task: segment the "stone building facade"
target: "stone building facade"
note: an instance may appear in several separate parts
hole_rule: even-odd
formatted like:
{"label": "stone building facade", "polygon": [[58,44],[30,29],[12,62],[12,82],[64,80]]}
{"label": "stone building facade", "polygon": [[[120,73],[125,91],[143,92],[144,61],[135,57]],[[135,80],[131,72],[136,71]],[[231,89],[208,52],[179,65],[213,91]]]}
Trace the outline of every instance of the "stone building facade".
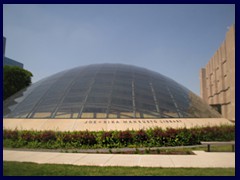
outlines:
{"label": "stone building facade", "polygon": [[203,99],[210,105],[215,108],[226,118],[230,120],[235,121],[235,25],[232,25],[229,29],[226,35],[225,39],[219,48],[212,57],[207,64],[206,67],[200,70],[200,94]]}

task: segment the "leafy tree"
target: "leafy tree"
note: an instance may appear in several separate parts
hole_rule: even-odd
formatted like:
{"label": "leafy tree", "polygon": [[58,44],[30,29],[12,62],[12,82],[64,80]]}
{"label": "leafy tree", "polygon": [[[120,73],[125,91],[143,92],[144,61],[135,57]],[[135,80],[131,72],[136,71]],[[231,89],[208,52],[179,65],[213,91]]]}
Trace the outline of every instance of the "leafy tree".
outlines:
{"label": "leafy tree", "polygon": [[16,66],[4,66],[3,69],[3,94],[4,100],[6,99],[20,90],[30,85],[31,83],[31,77],[33,76],[32,73],[26,70]]}

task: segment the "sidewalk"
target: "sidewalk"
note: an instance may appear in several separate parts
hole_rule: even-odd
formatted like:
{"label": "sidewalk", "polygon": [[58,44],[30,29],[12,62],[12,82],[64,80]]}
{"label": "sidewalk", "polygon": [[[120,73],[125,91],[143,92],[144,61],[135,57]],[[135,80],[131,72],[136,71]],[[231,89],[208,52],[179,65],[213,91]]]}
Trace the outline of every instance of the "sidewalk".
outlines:
{"label": "sidewalk", "polygon": [[177,168],[182,167],[187,168],[191,167],[200,168],[235,168],[235,153],[229,152],[212,152],[196,151],[192,151],[197,155],[142,155],[109,154],[99,154],[77,153],[70,153],[48,152],[25,151],[9,150],[3,150],[3,161],[33,162],[43,164],[69,164],[74,165],[97,166],[129,166],[152,167],[166,167]]}

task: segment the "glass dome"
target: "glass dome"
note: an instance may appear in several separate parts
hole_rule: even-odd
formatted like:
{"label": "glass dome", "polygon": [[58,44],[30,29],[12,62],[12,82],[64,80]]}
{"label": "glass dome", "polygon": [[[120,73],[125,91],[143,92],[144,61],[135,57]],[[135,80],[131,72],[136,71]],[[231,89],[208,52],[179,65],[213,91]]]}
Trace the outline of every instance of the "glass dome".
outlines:
{"label": "glass dome", "polygon": [[74,68],[58,73],[33,84],[27,88],[20,91],[4,101],[4,118],[87,118],[140,118],[204,118],[221,117],[221,115],[205,103],[196,95],[175,81],[160,74],[146,69],[130,65],[114,64],[97,64]]}

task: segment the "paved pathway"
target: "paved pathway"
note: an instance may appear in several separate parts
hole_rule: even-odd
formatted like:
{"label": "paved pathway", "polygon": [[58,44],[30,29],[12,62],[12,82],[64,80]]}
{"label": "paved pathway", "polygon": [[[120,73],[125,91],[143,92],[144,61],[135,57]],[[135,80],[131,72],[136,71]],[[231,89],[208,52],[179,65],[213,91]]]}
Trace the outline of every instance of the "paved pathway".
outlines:
{"label": "paved pathway", "polygon": [[76,165],[99,166],[130,166],[153,167],[169,167],[173,168],[182,167],[188,167],[205,168],[209,167],[216,168],[228,168],[230,167],[235,168],[235,153],[231,152],[212,152],[196,151],[192,151],[197,155],[143,155],[109,154],[101,154],[79,153],[71,153],[49,152],[23,151],[9,150],[3,150],[3,160],[6,161],[32,162],[43,164],[69,164]]}

